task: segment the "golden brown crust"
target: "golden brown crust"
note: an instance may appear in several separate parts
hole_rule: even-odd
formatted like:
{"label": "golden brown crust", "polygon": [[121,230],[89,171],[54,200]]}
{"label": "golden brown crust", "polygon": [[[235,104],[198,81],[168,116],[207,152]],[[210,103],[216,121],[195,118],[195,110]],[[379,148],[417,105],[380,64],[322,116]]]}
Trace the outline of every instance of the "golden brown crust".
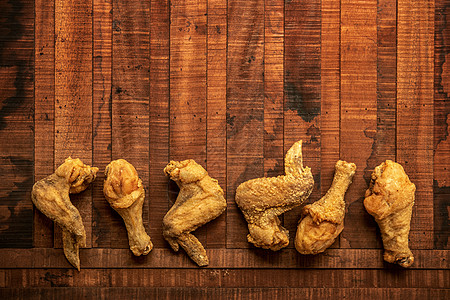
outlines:
{"label": "golden brown crust", "polygon": [[106,178],[104,182],[103,190],[105,197],[113,209],[118,212],[123,219],[126,226],[129,242],[130,249],[135,256],[146,255],[152,250],[153,245],[143,225],[142,214],[142,209],[145,198],[145,191],[142,184],[142,180],[138,176],[137,172],[133,165],[123,159],[113,160],[106,168],[105,171]]}
{"label": "golden brown crust", "polygon": [[387,160],[380,165],[376,167],[372,175],[370,186],[365,195],[364,205],[368,213],[374,217],[380,228],[385,251],[384,256],[384,260],[390,263],[396,263],[404,267],[410,267],[414,261],[414,257],[408,246],[408,237],[410,229],[410,224],[415,195],[415,186],[409,179],[402,166],[390,160]]}
{"label": "golden brown crust", "polygon": [[287,230],[281,226],[278,216],[302,204],[304,200],[308,198],[312,190],[314,183],[311,171],[308,167],[303,167],[302,160],[302,141],[298,141],[288,150],[285,160],[285,175],[267,178],[258,178],[247,181],[239,185],[236,191],[235,201],[241,210],[248,224],[249,232],[248,241],[258,247],[275,251],[279,250],[285,247],[289,244],[289,234]]}
{"label": "golden brown crust", "polygon": [[218,181],[210,177],[204,168],[193,160],[191,159],[182,161],[171,161],[164,169],[165,174],[175,181],[180,188],[180,191],[174,204],[165,216],[163,220],[163,233],[164,237],[169,243],[174,251],[178,251],[180,244],[192,260],[200,266],[206,266],[209,262],[205,249],[195,236],[190,233],[199,227],[207,223],[221,215],[226,210],[226,202],[222,188],[219,186]]}
{"label": "golden brown crust", "polygon": [[297,231],[295,242],[295,246],[298,252],[302,254],[317,254],[322,252],[332,245],[335,240],[342,231],[344,227],[345,205],[344,196],[351,182],[357,168],[355,164],[339,160],[335,166],[335,173],[332,185],[325,195],[321,199],[314,203],[304,207],[303,212],[305,216],[300,222]]}
{"label": "golden brown crust", "polygon": [[73,159],[69,156],[63,164],[58,167],[53,174],[35,183],[32,190],[32,200],[34,204],[41,212],[61,226],[63,231],[63,244],[65,256],[74,267],[80,271],[79,248],[85,246],[86,240],[86,235],[83,223],[79,211],[70,203],[69,193],[78,193],[85,190],[91,182],[95,180],[99,168],[87,166],[79,159]]}

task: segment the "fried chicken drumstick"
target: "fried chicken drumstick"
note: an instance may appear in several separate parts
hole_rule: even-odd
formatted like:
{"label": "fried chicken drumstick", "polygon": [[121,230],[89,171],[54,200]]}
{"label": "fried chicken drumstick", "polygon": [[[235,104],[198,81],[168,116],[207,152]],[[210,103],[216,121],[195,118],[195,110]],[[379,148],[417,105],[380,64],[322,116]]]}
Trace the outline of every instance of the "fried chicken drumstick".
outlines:
{"label": "fried chicken drumstick", "polygon": [[153,245],[143,225],[142,214],[142,210],[145,198],[145,193],[142,181],[138,176],[137,172],[133,165],[123,159],[113,160],[106,168],[105,173],[106,177],[103,190],[105,197],[111,206],[123,219],[126,227],[128,236],[130,249],[135,256],[146,255],[151,251]]}
{"label": "fried chicken drumstick", "polygon": [[409,179],[402,166],[390,160],[386,160],[381,165],[377,166],[372,174],[371,182],[369,188],[365,194],[364,205],[368,213],[374,217],[380,228],[384,247],[384,260],[390,263],[396,263],[405,268],[411,266],[414,261],[414,257],[408,245],[408,237],[410,229],[410,223],[412,215],[412,210],[414,203],[416,187]]}
{"label": "fried chicken drumstick", "polygon": [[332,184],[330,188],[324,196],[318,201],[304,207],[303,212],[305,216],[300,222],[297,231],[295,242],[295,246],[298,252],[302,254],[317,254],[322,252],[332,245],[335,240],[342,231],[344,227],[345,205],[344,197],[347,190],[352,181],[353,176],[356,170],[355,164],[339,160],[335,166],[335,172]]}
{"label": "fried chicken drumstick", "polygon": [[303,167],[302,158],[302,141],[297,141],[288,151],[285,158],[285,175],[267,178],[258,178],[247,181],[239,185],[236,191],[235,201],[243,213],[245,218],[248,223],[249,233],[247,237],[248,241],[259,247],[276,251],[286,247],[289,243],[288,231],[280,225],[280,221],[278,216],[302,204],[309,196],[313,188],[314,182],[310,168]]}
{"label": "fried chicken drumstick", "polygon": [[85,190],[91,182],[95,180],[99,168],[87,166],[79,159],[73,159],[69,156],[63,164],[58,167],[54,173],[34,184],[31,195],[33,204],[44,214],[62,227],[62,236],[64,253],[69,262],[79,271],[80,270],[79,247],[85,247],[86,239],[86,234],[80,213],[70,201],[69,194],[79,193]]}
{"label": "fried chicken drumstick", "polygon": [[165,174],[178,185],[180,191],[174,204],[165,216],[163,220],[163,235],[174,251],[179,251],[179,244],[186,252],[192,260],[200,266],[205,266],[210,264],[204,248],[200,242],[191,232],[221,215],[226,210],[226,201],[224,197],[224,193],[217,180],[210,177],[205,169],[190,158],[189,160],[179,161],[171,161],[164,169]]}

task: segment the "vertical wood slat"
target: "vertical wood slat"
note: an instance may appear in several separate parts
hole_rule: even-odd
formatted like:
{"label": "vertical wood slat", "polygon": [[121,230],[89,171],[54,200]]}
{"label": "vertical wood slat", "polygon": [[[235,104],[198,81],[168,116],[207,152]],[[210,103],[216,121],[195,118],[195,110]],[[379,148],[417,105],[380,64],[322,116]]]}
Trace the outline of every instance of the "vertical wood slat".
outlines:
{"label": "vertical wood slat", "polygon": [[[334,176],[335,164],[339,160],[340,122],[340,113],[339,109],[340,95],[340,8],[340,2],[332,0],[322,0],[321,39],[321,106],[320,129],[321,133],[320,180],[320,196],[324,195],[330,187]],[[340,246],[338,238],[335,243],[332,247]]]}
{"label": "vertical wood slat", "polygon": [[0,5],[1,16],[0,21],[0,155],[0,217],[1,221],[0,232],[1,247],[22,248],[28,248],[32,246],[33,240],[33,209],[30,199],[34,168],[33,161],[33,132],[34,128],[33,119],[33,110],[34,106],[33,95],[34,84],[33,77],[34,48],[33,41],[33,20],[34,11],[32,1],[25,0],[20,3],[12,1],[3,1]]}
{"label": "vertical wood slat", "polygon": [[97,177],[93,184],[92,203],[93,209],[92,238],[93,247],[105,247],[109,248],[111,245],[111,220],[114,214],[113,210],[104,197],[103,193],[104,171],[106,166],[111,160],[111,141],[112,135],[111,131],[112,79],[112,16],[111,12],[112,8],[112,1],[93,0],[93,18],[92,16],[93,28],[92,36],[93,42],[93,100],[93,137],[92,141],[93,151],[93,166],[100,168]]}
{"label": "vertical wood slat", "polygon": [[[92,4],[85,1],[75,0],[70,2],[58,0],[55,3],[55,36],[56,40],[55,49],[55,158],[55,168],[64,162],[67,157],[79,158],[86,164],[92,165],[92,15]],[[91,193],[91,186],[81,194],[72,195],[71,200],[80,212],[86,230],[87,238],[86,247],[91,247],[92,200]],[[61,247],[60,228],[55,226],[55,246]]]}
{"label": "vertical wood slat", "polygon": [[[193,159],[199,164],[206,168],[206,88],[207,44],[206,40],[207,34],[207,0],[196,1],[187,0],[185,1],[172,1],[171,6],[170,47],[170,148],[170,160],[177,160]],[[196,230],[196,236],[202,244],[206,246],[206,225]]]}
{"label": "vertical wood slat", "polygon": [[283,117],[284,109],[284,37],[284,1],[279,0],[275,1],[265,0],[265,19],[264,42],[264,174],[269,177],[284,174],[284,141],[283,137],[284,121]]}
{"label": "vertical wood slat", "polygon": [[433,127],[434,123],[433,116],[433,69],[434,1],[426,0],[416,1],[398,0],[397,49],[397,161],[403,165],[412,182],[416,184],[415,202],[411,224],[410,242],[411,248],[429,249],[433,247],[433,176]]}
{"label": "vertical wood slat", "polygon": [[[54,127],[55,77],[54,68],[55,50],[54,29],[55,31],[54,1],[40,0],[36,0],[35,5],[35,72],[34,76],[35,86],[35,113],[34,166],[35,164],[34,177],[35,181],[41,180],[54,172],[54,137],[53,133]],[[34,208],[33,243],[34,247],[41,247],[48,248],[53,247],[53,222],[38,210]]]}
{"label": "vertical wood slat", "polygon": [[[148,216],[149,198],[148,194],[149,170],[149,103],[150,89],[149,74],[150,70],[149,63],[150,58],[149,45],[150,38],[149,33],[150,28],[149,21],[150,3],[146,1],[133,0],[126,3],[122,1],[114,0],[113,5],[112,64],[113,68],[112,91],[112,159],[124,158],[135,167],[143,183],[146,193],[143,209],[143,223],[147,233],[149,227]],[[121,217],[114,213],[116,217],[111,225],[112,227],[111,248],[129,248],[128,239],[125,226]]]}
{"label": "vertical wood slat", "polygon": [[450,130],[450,93],[450,33],[448,25],[450,21],[450,0],[437,0],[435,3],[435,61],[434,72],[435,76],[434,89],[434,148],[433,175],[434,215],[434,249],[450,249],[450,224],[448,221],[450,218],[449,202],[450,196],[450,140],[449,136]]}
{"label": "vertical wood slat", "polygon": [[149,233],[153,244],[155,248],[161,248],[167,245],[162,236],[162,220],[168,209],[167,178],[162,171],[168,162],[169,156],[169,99],[170,95],[169,76],[169,63],[170,9],[168,1],[162,0],[151,0],[150,25],[150,74],[149,139],[150,144],[149,155],[149,170],[150,174],[149,189],[149,222],[150,226]]}
{"label": "vertical wood slat", "polygon": [[341,1],[341,98],[340,155],[341,159],[355,163],[358,168],[347,193],[348,212],[345,218],[345,227],[340,237],[340,248],[372,248],[377,246],[375,232],[369,233],[367,229],[373,221],[363,207],[363,197],[369,181],[373,166],[369,165],[376,130],[377,112],[377,28],[376,20],[377,6],[377,0],[346,1]]}
{"label": "vertical wood slat", "polygon": [[228,6],[227,81],[227,210],[227,248],[245,248],[250,247],[246,237],[248,233],[247,224],[235,201],[235,192],[238,185],[247,180],[264,176],[263,163],[264,155],[263,151],[264,107],[264,79],[263,75],[264,47],[264,1],[260,0],[243,1],[239,0],[228,0]]}
{"label": "vertical wood slat", "polygon": [[[321,39],[320,35],[321,27],[321,1],[314,1],[296,0],[285,3],[285,52],[284,56],[285,68],[285,75],[284,88],[285,92],[284,125],[284,154],[298,140],[303,139],[303,165],[310,167],[314,177],[315,185],[311,195],[307,201],[317,201],[320,197],[320,164],[321,135],[320,130],[321,90],[320,47]],[[291,239],[290,247],[294,247],[293,241],[301,213],[301,207],[297,207],[284,215],[284,226],[289,230]]]}
{"label": "vertical wood slat", "polygon": [[[208,0],[207,5],[207,89],[206,117],[207,119],[206,125],[207,129],[206,135],[207,150],[206,154],[207,162],[207,170],[210,176],[218,180],[219,184],[226,194],[226,131],[226,62],[227,32],[227,8],[225,0]],[[207,225],[207,248],[221,248],[225,246],[226,240],[226,211],[220,216]]]}

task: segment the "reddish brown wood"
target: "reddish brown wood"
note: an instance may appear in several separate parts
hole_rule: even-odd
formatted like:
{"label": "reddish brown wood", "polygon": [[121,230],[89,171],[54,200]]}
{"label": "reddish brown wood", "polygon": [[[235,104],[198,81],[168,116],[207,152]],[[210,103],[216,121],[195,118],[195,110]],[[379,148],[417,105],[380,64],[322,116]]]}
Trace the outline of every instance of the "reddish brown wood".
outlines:
{"label": "reddish brown wood", "polygon": [[227,200],[228,204],[227,211],[227,248],[245,248],[250,247],[246,237],[248,233],[247,225],[234,199],[235,191],[239,184],[247,180],[263,176],[263,150],[264,142],[263,138],[264,98],[264,80],[263,76],[264,46],[264,1],[260,0],[245,1],[244,0],[228,1],[228,40],[227,63]]}
{"label": "reddish brown wood", "polygon": [[450,78],[449,74],[450,70],[450,31],[448,25],[450,21],[450,1],[446,0],[439,0],[435,2],[436,11],[435,16],[435,42],[434,81],[434,150],[433,171],[434,175],[433,179],[434,209],[434,248],[439,249],[450,249],[450,225],[449,221],[450,217],[450,164],[449,160],[450,154],[450,140],[449,136],[450,128]]}
{"label": "reddish brown wood", "polygon": [[[58,0],[55,4],[55,126],[54,130],[55,138],[55,157],[54,162],[55,168],[64,162],[67,157],[80,158],[85,164],[92,165],[92,42],[91,38],[92,32],[92,21],[91,17],[92,9],[91,3],[78,0],[70,2]],[[71,200],[80,212],[86,231],[87,238],[86,246],[91,248],[92,242],[92,204],[92,189],[88,188],[84,193],[72,195]],[[55,246],[62,247],[61,232],[59,227],[55,227]]]}
{"label": "reddish brown wood", "polygon": [[28,299],[37,294],[44,298],[54,299],[69,298],[125,298],[129,297],[134,299],[139,298],[147,299],[151,298],[164,299],[184,298],[205,299],[239,299],[244,298],[259,299],[263,299],[267,297],[274,299],[309,298],[340,298],[359,299],[363,298],[370,299],[403,299],[407,298],[418,299],[428,298],[439,299],[445,299],[449,297],[450,293],[448,289],[395,288],[391,289],[369,288],[352,289],[340,288],[331,290],[322,288],[232,288],[227,289],[215,288],[183,288],[179,287],[163,288],[101,288],[97,287],[93,288],[75,288],[63,287],[58,289],[50,288],[37,288],[17,289],[9,288],[4,290],[5,296],[9,298],[18,299]]}
{"label": "reddish brown wood", "polygon": [[341,114],[340,131],[340,158],[353,163],[357,165],[356,173],[346,195],[348,210],[345,219],[345,227],[340,237],[340,248],[370,248],[378,246],[372,218],[366,213],[362,203],[374,165],[370,159],[377,127],[377,0],[341,1],[341,101],[340,110]]}
{"label": "reddish brown wood", "polygon": [[[149,198],[148,193],[149,171],[149,97],[150,93],[149,70],[150,53],[149,48],[149,15],[150,3],[137,0],[127,3],[118,0],[113,2],[113,21],[112,77],[112,159],[122,158],[133,164],[144,184],[146,195],[143,210],[143,218],[144,226],[148,232],[148,212]],[[129,248],[125,224],[118,214],[114,213],[115,217],[111,226],[111,248]]]}
{"label": "reddish brown wood", "polygon": [[[383,262],[382,255],[383,251],[379,249],[329,249],[323,254],[310,257],[301,255],[294,249],[288,249],[268,255],[266,250],[258,249],[223,249],[206,249],[211,263],[207,268],[229,268],[252,269],[280,268],[291,269],[301,268],[310,269],[388,269],[402,269],[398,266]],[[80,250],[81,269],[104,268],[122,268],[126,269],[155,268],[198,268],[186,255],[178,255],[167,248],[153,249],[150,255],[137,258],[127,249],[110,249],[93,248]],[[0,249],[0,265],[4,268],[71,268],[60,249],[46,248],[37,248],[33,249],[23,249],[19,252],[15,249]],[[411,269],[449,269],[448,257],[450,254],[449,250],[413,250],[415,261]]]}
{"label": "reddish brown wood", "polygon": [[397,161],[403,165],[412,182],[416,184],[415,202],[411,227],[410,243],[412,248],[429,249],[433,248],[433,201],[433,151],[433,123],[433,52],[434,20],[432,16],[434,11],[434,1],[415,1],[413,7],[410,1],[398,1],[397,66]]}
{"label": "reddish brown wood", "polygon": [[[35,87],[34,100],[35,113],[34,160],[34,181],[40,180],[54,172],[54,137],[53,133],[54,129],[55,75],[54,77],[55,57],[54,22],[55,22],[54,9],[54,1],[37,0],[35,3],[35,31],[34,35],[35,43],[35,56],[34,79]],[[53,222],[38,210],[34,208],[33,241],[34,247],[53,247]]]}
{"label": "reddish brown wood", "polygon": [[[321,113],[320,121],[321,139],[320,147],[321,149],[320,160],[320,196],[324,195],[330,187],[333,179],[336,162],[339,160],[339,146],[340,134],[339,130],[340,120],[339,101],[340,103],[340,53],[339,49],[340,37],[339,33],[340,27],[340,16],[339,12],[340,6],[340,2],[324,0],[322,1],[321,36]],[[334,248],[339,246],[339,238],[331,247]]]}
{"label": "reddish brown wood", "polygon": [[[207,72],[207,4],[207,0],[197,1],[188,0],[173,2],[171,8],[170,45],[170,160],[177,160],[193,159],[206,168],[206,141],[207,131],[206,124],[207,114],[206,110]],[[206,237],[207,227],[203,226],[196,230],[195,236],[206,246]],[[175,197],[178,188],[171,189]],[[171,186],[175,186],[172,181]]]}
{"label": "reddish brown wood", "polygon": [[[207,107],[206,124],[207,130],[206,134],[207,144],[207,169],[210,176],[217,179],[225,194],[227,185],[226,176],[227,165],[226,154],[226,71],[227,29],[227,2],[224,0],[209,0],[207,3],[207,28],[208,32],[207,37]],[[216,248],[221,248],[225,246],[226,242],[226,211],[215,220],[207,224],[207,247]]]}
{"label": "reddish brown wood", "polygon": [[112,86],[112,16],[111,12],[112,6],[112,1],[106,1],[94,0],[93,5],[93,15],[92,19],[93,25],[93,70],[92,74],[93,78],[93,114],[92,118],[93,126],[93,138],[92,142],[93,148],[93,165],[100,169],[96,180],[93,184],[92,201],[93,216],[92,231],[93,247],[110,247],[112,234],[111,229],[112,224],[110,220],[114,217],[114,212],[104,197],[103,192],[104,171],[106,166],[112,160],[111,145],[112,134],[111,130],[112,96],[111,92]]}
{"label": "reddish brown wood", "polygon": [[0,239],[1,247],[27,248],[32,246],[33,240],[33,210],[30,198],[30,192],[33,181],[33,132],[34,128],[33,119],[33,108],[34,104],[33,97],[34,90],[33,73],[33,52],[34,48],[33,41],[33,5],[31,1],[24,1],[20,3],[3,1],[0,5],[0,10],[7,18],[0,17],[0,170]]}
{"label": "reddish brown wood", "polygon": [[263,270],[255,269],[251,270],[245,269],[124,269],[119,271],[112,269],[86,269],[81,272],[73,269],[2,269],[0,273],[0,288],[61,287],[69,286],[86,288],[103,286],[126,287],[189,287],[194,288],[199,286],[211,288],[216,287],[230,288],[237,287],[274,287],[279,288],[302,287],[327,288],[395,288],[400,286],[404,288],[447,288],[450,274],[444,270],[398,270],[322,269],[271,269]]}
{"label": "reddish brown wood", "polygon": [[[310,167],[314,177],[315,183],[313,191],[308,201],[317,201],[320,197],[320,152],[321,136],[320,132],[321,88],[321,70],[320,66],[321,50],[321,6],[320,1],[293,0],[285,3],[285,19],[284,90],[285,94],[284,113],[284,154],[297,140],[303,140],[303,165]],[[293,241],[301,213],[301,207],[297,207],[284,215],[284,226],[289,230],[291,239],[290,247],[294,247]]]}
{"label": "reddish brown wood", "polygon": [[170,65],[169,58],[170,14],[169,16],[170,7],[168,1],[152,0],[150,7],[150,82],[149,127],[149,196],[149,234],[155,248],[159,248],[168,246],[162,236],[162,219],[169,209],[167,177],[164,175],[163,170],[169,160],[169,112],[170,90],[169,69]]}

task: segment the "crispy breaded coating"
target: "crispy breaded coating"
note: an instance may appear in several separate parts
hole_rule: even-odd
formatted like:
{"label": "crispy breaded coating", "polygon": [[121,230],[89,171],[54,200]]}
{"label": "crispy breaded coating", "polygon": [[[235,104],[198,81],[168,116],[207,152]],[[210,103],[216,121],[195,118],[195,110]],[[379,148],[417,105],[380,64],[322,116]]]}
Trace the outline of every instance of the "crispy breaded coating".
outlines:
{"label": "crispy breaded coating", "polygon": [[351,182],[357,168],[355,164],[339,160],[335,166],[335,172],[332,184],[330,188],[324,196],[318,201],[312,204],[306,205],[303,210],[304,217],[300,222],[297,231],[295,242],[295,246],[298,252],[302,254],[317,254],[324,251],[333,244],[335,240],[342,231],[344,227],[345,205],[344,196]]}
{"label": "crispy breaded coating", "polygon": [[224,197],[224,193],[217,180],[210,177],[205,169],[190,158],[189,160],[180,161],[172,161],[165,167],[164,172],[172,180],[176,182],[180,189],[178,196],[174,204],[165,216],[163,220],[163,235],[174,251],[179,251],[179,244],[186,252],[192,260],[200,266],[207,266],[209,262],[206,251],[200,242],[191,232],[221,215],[226,210],[226,201]]}
{"label": "crispy breaded coating", "polygon": [[99,168],[87,166],[79,159],[73,159],[69,156],[63,164],[56,169],[55,173],[35,183],[33,187],[31,196],[34,204],[40,211],[59,225],[62,229],[62,236],[64,253],[69,262],[79,271],[80,270],[79,247],[85,247],[86,239],[86,234],[80,213],[71,202],[69,197],[69,193],[79,193],[85,190],[91,182],[95,180]]}
{"label": "crispy breaded coating", "polygon": [[105,173],[106,177],[103,190],[105,197],[113,209],[121,216],[124,221],[127,231],[130,249],[135,256],[146,255],[151,251],[153,245],[143,225],[142,214],[142,210],[145,198],[145,191],[141,180],[138,176],[137,172],[133,165],[123,159],[113,160],[106,168]]}
{"label": "crispy breaded coating", "polygon": [[365,194],[364,205],[368,213],[374,217],[380,228],[384,247],[384,260],[390,263],[396,263],[403,267],[410,267],[414,261],[414,257],[408,245],[408,237],[410,229],[410,223],[412,215],[412,210],[414,203],[416,187],[409,179],[402,166],[399,164],[390,160],[386,160],[381,165],[377,166],[372,174],[370,186]]}
{"label": "crispy breaded coating", "polygon": [[241,184],[237,187],[235,200],[248,223],[249,233],[247,237],[248,241],[258,247],[269,249],[276,251],[286,247],[289,243],[289,234],[287,230],[281,226],[278,216],[302,204],[309,196],[313,188],[314,182],[310,168],[302,166],[302,141],[297,141],[288,151],[285,158],[285,175],[274,177],[252,179]]}

